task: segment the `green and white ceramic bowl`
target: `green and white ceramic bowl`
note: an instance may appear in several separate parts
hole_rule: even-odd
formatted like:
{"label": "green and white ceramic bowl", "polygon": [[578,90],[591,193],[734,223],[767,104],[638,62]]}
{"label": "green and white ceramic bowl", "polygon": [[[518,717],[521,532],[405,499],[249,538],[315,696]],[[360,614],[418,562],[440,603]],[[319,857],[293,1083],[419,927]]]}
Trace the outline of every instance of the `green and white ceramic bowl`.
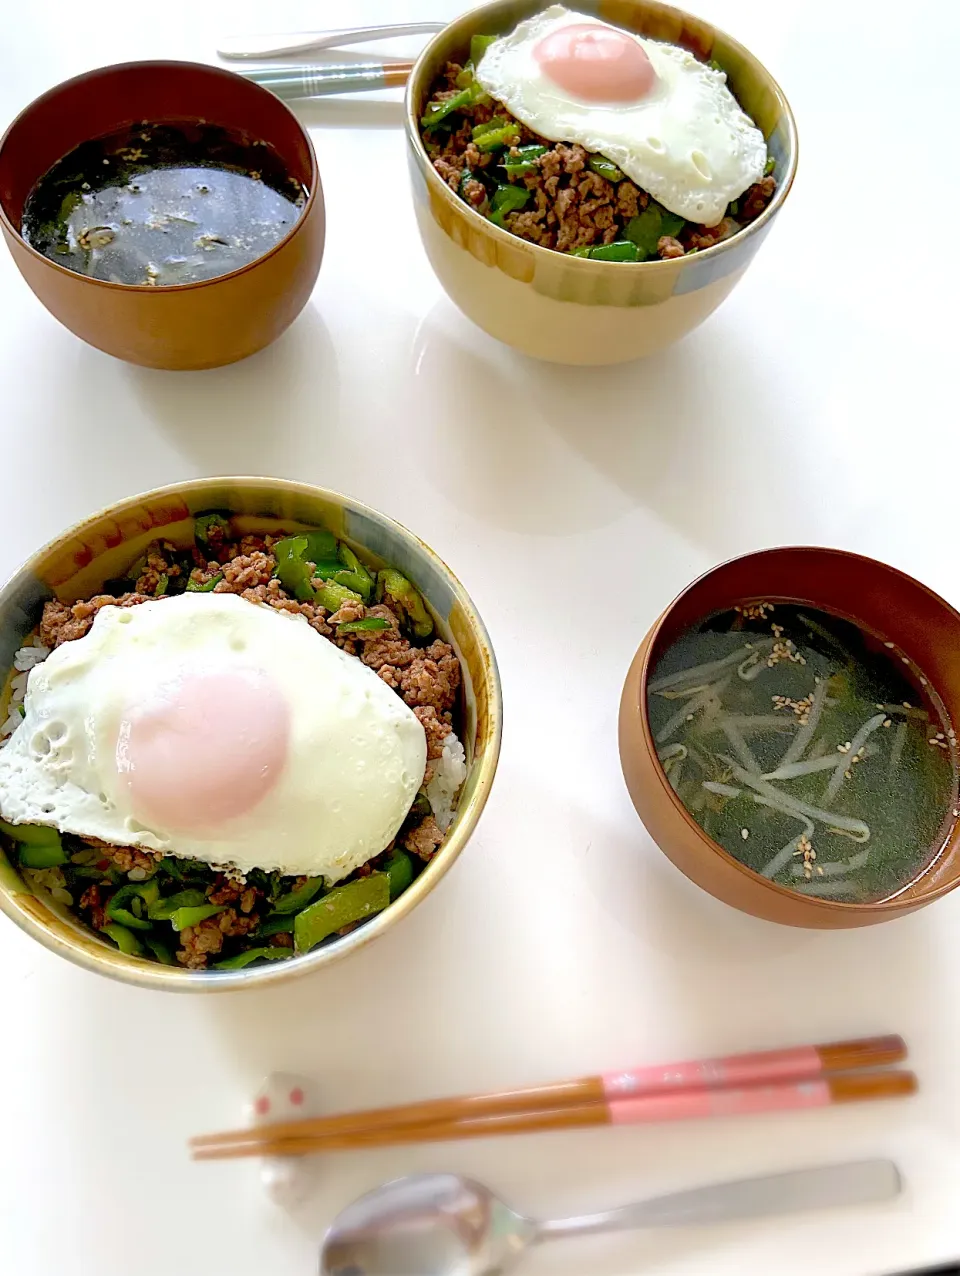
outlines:
{"label": "green and white ceramic bowl", "polygon": [[501,687],[495,659],[486,629],[462,585],[437,555],[407,529],[375,510],[330,491],[295,482],[261,477],[198,479],[132,497],[94,515],[38,551],[0,592],[0,669],[4,675],[0,720],[7,718],[14,654],[37,624],[45,601],[54,597],[66,602],[92,596],[107,579],[119,577],[151,541],[160,537],[185,546],[193,544],[193,514],[214,508],[233,511],[244,534],[324,527],[362,552],[369,563],[395,566],[412,581],[431,607],[441,636],[455,646],[463,672],[464,743],[468,769],[455,818],[438,853],[410,887],[382,913],[353,932],[307,954],[281,962],[224,972],[190,971],[123,954],[106,939],[101,939],[53,901],[35,898],[0,850],[0,909],[24,931],[52,951],[89,970],[141,986],[179,991],[214,992],[277,983],[318,969],[368,944],[410,912],[433,888],[460,854],[474,829],[489,794],[498,761],[502,715]]}
{"label": "green and white ceramic bowl", "polygon": [[490,335],[527,354],[558,363],[592,365],[626,362],[662,350],[693,330],[716,309],[741,278],[785,202],[796,172],[798,145],[793,113],[774,78],[741,44],[705,21],[654,0],[582,0],[574,7],[617,26],[684,47],[703,60],[716,59],[727,74],[732,91],[763,133],[775,163],[776,195],[761,216],[734,237],[704,251],[678,259],[631,264],[593,261],[545,249],[502,231],[458,197],[435,171],[422,144],[419,123],[433,82],[449,60],[464,61],[473,34],[502,34],[544,7],[545,0],[493,0],[454,20],[426,46],[408,82],[405,122],[416,215],[427,255],[446,292],[459,308]]}

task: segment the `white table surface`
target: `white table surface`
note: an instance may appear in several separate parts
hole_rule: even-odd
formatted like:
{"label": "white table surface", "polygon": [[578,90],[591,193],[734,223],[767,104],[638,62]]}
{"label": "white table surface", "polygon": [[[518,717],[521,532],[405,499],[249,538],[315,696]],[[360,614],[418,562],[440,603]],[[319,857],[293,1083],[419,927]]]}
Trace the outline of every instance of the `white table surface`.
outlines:
{"label": "white table surface", "polygon": [[[709,1180],[880,1153],[894,1156],[906,1174],[907,1194],[893,1207],[653,1236],[571,1242],[530,1256],[528,1275],[859,1276],[959,1257],[960,894],[904,920],[859,932],[806,934],[742,917],[694,888],[661,855],[639,824],[620,778],[615,727],[621,680],[647,625],[690,579],[724,557],[776,543],[821,542],[878,555],[960,603],[960,565],[944,495],[960,455],[956,418],[957,173],[952,53],[960,44],[960,13],[949,0],[863,6],[851,0],[697,0],[700,13],[738,35],[771,67],[794,104],[801,138],[801,174],[777,226],[732,298],[691,338],[653,362],[602,371],[563,369],[529,363],[474,329],[443,296],[419,245],[409,198],[397,94],[307,107],[329,207],[327,254],[312,304],[276,346],[236,367],[192,375],[130,368],[84,345],[51,319],[0,254],[0,396],[7,506],[0,572],[81,516],[132,492],[192,476],[249,472],[295,477],[352,493],[410,525],[455,567],[488,622],[502,670],[507,722],[498,781],[469,851],[430,899],[388,936],[330,971],[270,992],[199,998],[152,994],[99,979],[56,959],[4,921],[0,926],[0,1270],[13,1276],[249,1276],[313,1274],[318,1238],[339,1207],[382,1180],[413,1170],[444,1167],[477,1175],[531,1213],[579,1212]],[[188,1134],[234,1124],[264,1072],[280,1067],[317,1074],[333,1109],[547,1080],[639,1062],[896,1030],[908,1037],[923,1093],[909,1102],[682,1126],[622,1129],[347,1155],[329,1163],[316,1196],[293,1220],[266,1202],[251,1162],[192,1166],[183,1153]],[[213,60],[217,35],[453,15],[458,2],[175,0],[114,10],[50,1],[3,7],[0,125],[53,82],[104,62],[154,56]]]}

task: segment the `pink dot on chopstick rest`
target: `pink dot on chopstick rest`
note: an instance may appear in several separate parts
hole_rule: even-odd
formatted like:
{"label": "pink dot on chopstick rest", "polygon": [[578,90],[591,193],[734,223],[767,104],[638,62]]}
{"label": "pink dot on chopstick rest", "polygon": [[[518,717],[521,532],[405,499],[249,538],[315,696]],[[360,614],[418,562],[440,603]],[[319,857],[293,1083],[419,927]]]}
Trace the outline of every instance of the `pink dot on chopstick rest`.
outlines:
{"label": "pink dot on chopstick rest", "polygon": [[270,1100],[265,1096],[259,1096],[255,1102],[255,1110],[257,1114],[262,1116],[267,1114],[270,1109]]}
{"label": "pink dot on chopstick rest", "polygon": [[300,1106],[304,1103],[304,1093],[302,1089],[297,1087],[290,1091],[289,1098],[291,1105]]}

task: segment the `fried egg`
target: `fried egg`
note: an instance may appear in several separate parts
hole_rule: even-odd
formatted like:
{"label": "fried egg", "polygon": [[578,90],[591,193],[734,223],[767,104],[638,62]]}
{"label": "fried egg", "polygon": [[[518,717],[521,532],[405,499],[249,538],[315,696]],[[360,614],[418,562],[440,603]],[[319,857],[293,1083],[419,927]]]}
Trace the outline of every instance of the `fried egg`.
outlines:
{"label": "fried egg", "polygon": [[8,822],[41,824],[113,844],[132,845],[247,871],[254,868],[340,880],[381,851],[396,834],[423,780],[426,762],[426,734],[413,712],[373,671],[317,633],[303,618],[227,594],[185,594],[128,608],[104,607],[86,636],[60,645],[28,678],[24,720],[0,755],[0,810]]}
{"label": "fried egg", "polygon": [[706,227],[719,224],[729,203],[762,177],[767,156],[765,138],[728,89],[725,74],[702,63],[681,47],[644,38],[554,4],[489,45],[475,72],[481,87],[529,128],[551,141],[575,143],[606,157],[671,212]]}

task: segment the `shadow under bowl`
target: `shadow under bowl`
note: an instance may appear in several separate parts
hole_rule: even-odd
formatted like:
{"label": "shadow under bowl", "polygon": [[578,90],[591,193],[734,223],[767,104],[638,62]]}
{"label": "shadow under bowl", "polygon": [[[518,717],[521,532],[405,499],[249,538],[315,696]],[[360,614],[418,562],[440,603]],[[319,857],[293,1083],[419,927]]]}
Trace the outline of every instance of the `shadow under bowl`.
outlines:
{"label": "shadow under bowl", "polygon": [[919,669],[939,694],[951,722],[960,722],[960,615],[948,603],[914,579],[883,563],[849,552],[823,548],[799,547],[774,549],[746,555],[711,570],[684,590],[650,630],[637,652],[627,676],[620,705],[619,744],[624,777],[636,810],[658,847],[688,878],[717,898],[745,912],[773,922],[818,929],[848,928],[877,923],[915,911],[948,893],[960,883],[960,829],[954,820],[940,848],[931,846],[930,867],[897,895],[871,903],[855,903],[802,895],[754,873],[713,841],[695,821],[671,786],[656,753],[647,707],[647,683],[662,654],[685,632],[710,615],[749,600],[790,601],[831,612],[885,637]]}
{"label": "shadow under bowl", "polygon": [[437,853],[410,886],[388,908],[352,932],[289,960],[232,971],[195,972],[127,955],[80,923],[67,908],[33,895],[0,850],[0,910],[45,947],[84,968],[139,986],[175,991],[216,992],[273,984],[312,972],[346,956],[384,933],[412,910],[435,887],[465,847],[485,805],[496,770],[501,736],[502,708],[500,679],[488,634],[466,590],[438,556],[406,528],[365,505],[331,491],[291,481],[256,476],[191,480],[130,498],[101,511],[39,550],[0,591],[0,666],[5,681],[0,704],[0,720],[7,720],[13,655],[37,625],[45,600],[74,601],[97,593],[105,580],[121,577],[152,540],[162,538],[186,549],[193,544],[193,516],[212,509],[232,511],[243,535],[326,528],[376,566],[394,565],[414,583],[432,610],[440,637],[454,645],[462,670],[461,714],[467,772],[452,825]]}
{"label": "shadow under bowl", "polygon": [[415,211],[427,256],[447,294],[466,316],[492,336],[528,355],[562,364],[599,365],[631,361],[664,349],[692,331],[719,306],[742,276],[785,202],[795,176],[798,154],[796,129],[790,106],[774,78],[742,44],[705,21],[656,0],[584,0],[577,8],[592,16],[649,38],[680,45],[701,60],[716,59],[727,74],[732,92],[763,133],[775,164],[776,194],[764,212],[740,233],[711,248],[682,258],[631,264],[594,261],[547,249],[499,229],[460,198],[437,173],[422,143],[420,123],[433,83],[450,61],[465,63],[473,34],[504,34],[543,8],[542,0],[494,0],[459,17],[430,41],[416,64],[406,90],[405,123]]}
{"label": "shadow under bowl", "polygon": [[[324,202],[315,154],[308,134],[288,108],[270,92],[234,73],[211,66],[183,62],[145,61],[104,67],[68,80],[39,97],[18,116],[0,142],[0,228],[20,272],[43,305],[72,332],[97,348],[129,362],[155,368],[178,370],[216,367],[243,359],[270,344],[293,322],[310,297],[321,265],[325,234]],[[20,233],[25,202],[35,185],[56,162],[82,143],[142,121],[156,124],[187,119],[218,125],[266,142],[277,152],[290,176],[308,192],[306,203],[288,234],[266,253],[244,267],[212,279],[189,284],[158,287],[112,283],[84,276],[59,265],[30,246]]]}

